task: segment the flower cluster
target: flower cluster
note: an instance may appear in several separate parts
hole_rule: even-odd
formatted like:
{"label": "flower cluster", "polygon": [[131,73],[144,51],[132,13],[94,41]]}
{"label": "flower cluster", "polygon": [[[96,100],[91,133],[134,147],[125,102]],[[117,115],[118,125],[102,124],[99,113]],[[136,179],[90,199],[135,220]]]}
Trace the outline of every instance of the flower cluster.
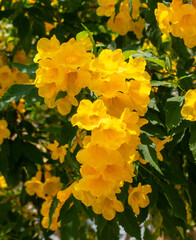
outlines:
{"label": "flower cluster", "polygon": [[98,0],[99,7],[98,7],[97,11],[97,15],[102,16],[104,15],[110,18],[107,23],[109,28],[110,28],[115,32],[120,34],[121,35],[126,35],[128,31],[133,31],[138,39],[141,39],[143,35],[142,34],[143,28],[144,30],[145,21],[144,19],[140,17],[139,10],[141,6],[140,0],[133,0],[132,3],[132,18],[130,15],[130,11],[129,0],[126,0],[122,1],[120,7],[119,12],[116,16],[115,10],[115,6],[117,2],[117,0]]}
{"label": "flower cluster", "polygon": [[2,144],[4,139],[8,138],[10,136],[10,132],[8,128],[7,127],[8,125],[6,120],[0,120],[0,146]]}
{"label": "flower cluster", "polygon": [[184,4],[182,0],[173,0],[169,7],[166,6],[162,3],[158,3],[158,7],[155,11],[155,15],[158,22],[160,28],[163,33],[168,34],[171,32],[173,36],[178,37],[185,40],[184,41],[185,45],[189,47],[190,48],[192,48],[196,46],[196,1],[194,0]]}
{"label": "flower cluster", "polygon": [[[62,184],[59,177],[55,177],[50,174],[50,166],[45,165],[45,169],[44,176],[45,181],[44,182],[40,181],[42,180],[42,171],[40,170],[39,169],[35,176],[30,180],[26,182],[25,183],[26,191],[31,197],[35,194],[40,198],[44,199],[45,200],[42,205],[41,212],[41,213],[43,217],[42,222],[42,224],[44,228],[48,228],[49,216],[49,210],[54,196],[61,190],[63,185]],[[52,222],[50,226],[50,229],[54,231],[61,225],[58,221],[59,212],[61,207],[62,207],[61,203],[59,203],[52,218]]]}
{"label": "flower cluster", "polygon": [[182,116],[186,119],[190,121],[196,121],[196,89],[192,89],[194,90],[190,90],[186,93],[185,98],[185,104],[182,108],[181,112]]}
{"label": "flower cluster", "polygon": [[[135,177],[133,161],[139,160],[144,164],[147,162],[141,160],[137,147],[140,143],[140,127],[147,123],[146,119],[142,118],[147,111],[147,106],[150,100],[149,96],[151,89],[150,78],[149,74],[145,71],[146,61],[141,57],[136,58],[130,57],[127,63],[120,49],[113,51],[105,49],[96,57],[90,52],[88,38],[83,38],[77,41],[74,38],[61,45],[54,35],[50,40],[45,38],[39,40],[37,47],[38,53],[35,57],[35,61],[39,63],[39,68],[36,73],[36,85],[39,89],[39,93],[44,99],[46,104],[51,108],[57,106],[58,111],[63,115],[69,114],[72,105],[78,105],[78,102],[75,97],[84,87],[88,87],[99,98],[92,102],[89,100],[81,100],[76,114],[73,115],[71,121],[73,126],[77,125],[84,135],[78,143],[84,147],[76,154],[76,159],[81,165],[80,171],[81,175],[81,179],[66,189],[59,192],[57,196],[63,204],[72,192],[74,197],[80,200],[87,206],[92,206],[95,213],[103,215],[105,219],[111,220],[115,217],[116,211],[120,212],[124,211],[123,205],[117,198],[117,194],[121,192],[121,188],[125,182],[132,183],[134,175]],[[56,159],[60,158],[60,162],[63,162],[66,151],[66,146],[58,147],[58,142],[56,141],[47,147],[52,151],[52,158]],[[149,192],[150,186],[145,185],[135,191],[145,195]],[[59,93],[66,93],[65,97],[58,98]],[[140,207],[146,206],[147,201],[143,204],[138,203]],[[87,134],[87,131],[91,131],[91,135]],[[142,192],[147,188],[147,191]]]}
{"label": "flower cluster", "polygon": [[[87,50],[91,49],[92,45],[88,40],[83,38],[77,41],[73,38],[68,41],[68,42],[61,45],[54,35],[50,40],[45,38],[40,39],[37,45],[38,52],[34,60],[35,62],[39,62],[39,68],[36,72],[36,79],[35,84],[39,89],[39,95],[43,97],[45,102],[49,108],[54,108],[56,105],[58,110],[62,115],[66,115],[70,112],[72,105],[77,106],[78,102],[75,97],[81,90],[81,89],[89,86],[91,79],[91,75],[89,72],[89,64],[94,56],[92,53],[87,52]],[[64,96],[58,99],[58,94],[63,92]]]}

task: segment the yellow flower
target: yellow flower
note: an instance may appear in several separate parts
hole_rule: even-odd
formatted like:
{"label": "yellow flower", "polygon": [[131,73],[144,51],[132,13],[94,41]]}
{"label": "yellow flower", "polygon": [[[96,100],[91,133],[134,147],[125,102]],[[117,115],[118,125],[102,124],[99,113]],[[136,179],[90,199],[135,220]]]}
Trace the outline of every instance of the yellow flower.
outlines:
{"label": "yellow flower", "polygon": [[81,190],[79,182],[75,184],[72,191],[74,192],[72,192],[75,198],[83,202],[83,205],[84,203],[87,207],[92,206],[92,205],[96,199],[96,197],[91,194],[90,191],[85,191]]}
{"label": "yellow flower", "polygon": [[65,98],[61,98],[59,99],[55,102],[57,106],[58,111],[61,115],[65,116],[66,115],[71,111],[72,105],[77,106],[78,104],[78,103],[77,99],[73,96],[67,94]]}
{"label": "yellow flower", "polygon": [[107,110],[103,102],[103,101],[99,99],[92,103],[91,101],[87,100],[83,100],[81,101],[77,110],[77,113],[72,117],[71,122],[73,126],[77,125],[79,128],[83,128],[87,130],[91,130],[95,128],[99,127],[100,124],[102,120],[103,119],[108,117],[107,113],[106,115],[106,110]]}
{"label": "yellow flower", "polygon": [[105,219],[109,221],[113,219],[115,217],[116,213],[116,211],[119,212],[123,212],[124,210],[123,204],[119,201],[116,197],[112,199],[103,196],[98,198],[97,198],[95,202],[94,202],[92,206],[93,210],[96,214],[102,214]]}
{"label": "yellow flower", "polygon": [[112,98],[116,96],[118,92],[122,92],[126,91],[126,88],[125,79],[122,75],[118,74],[113,74],[106,77],[102,77],[95,79],[91,82],[91,88],[90,86],[91,91],[96,92],[94,93],[100,96],[101,95],[107,98]]}
{"label": "yellow flower", "polygon": [[145,82],[141,81],[135,81],[131,80],[129,83],[129,95],[131,102],[131,109],[133,109],[137,111],[139,115],[143,116],[147,111],[147,105],[148,105],[150,101],[149,94],[150,96],[151,86],[150,82],[146,81]]}
{"label": "yellow flower", "polygon": [[192,90],[190,90],[186,93],[185,98],[185,105],[182,107],[181,114],[186,119],[190,121],[196,121],[196,89]]}
{"label": "yellow flower", "polygon": [[71,196],[72,192],[75,182],[70,185],[70,186],[63,190],[59,191],[58,190],[57,196],[57,200],[58,198],[63,205],[67,199]]}
{"label": "yellow flower", "polygon": [[132,208],[134,213],[138,215],[139,215],[140,211],[139,207],[140,208],[144,208],[147,207],[149,203],[149,199],[147,195],[147,194],[152,192],[151,186],[149,185],[143,185],[142,187],[140,182],[137,187],[134,188],[130,186],[129,190],[128,203]]}
{"label": "yellow flower", "polygon": [[112,116],[119,118],[126,107],[131,108],[132,102],[131,104],[131,100],[128,94],[120,93],[122,92],[117,92],[116,96],[112,98],[100,97],[100,99],[102,99],[104,103],[107,108],[107,113]]}
{"label": "yellow flower", "polygon": [[24,186],[26,187],[26,192],[31,196],[33,196],[35,193],[38,197],[42,198],[46,198],[45,197],[43,193],[43,183],[41,181],[41,170],[37,170],[39,171],[37,172],[35,177],[34,177],[30,180],[26,182],[25,182]]}
{"label": "yellow flower", "polygon": [[120,73],[120,74],[124,72],[127,65],[121,49],[117,49],[113,51],[108,49],[104,49],[97,58],[92,61],[90,68],[90,70],[95,71],[93,72],[98,72],[104,75],[114,74],[116,73]]}
{"label": "yellow flower", "polygon": [[[40,212],[43,217],[43,218],[41,223],[43,227],[47,229],[48,228],[49,220],[49,215],[50,207],[52,203],[52,199],[53,200],[51,197],[47,197],[45,201],[46,202],[43,202]],[[50,226],[50,230],[54,231],[58,229],[60,226],[60,222],[58,222],[58,219],[61,207],[63,206],[61,205],[63,204],[59,203],[56,208],[54,213],[52,217],[52,221]]]}
{"label": "yellow flower", "polygon": [[83,191],[90,192],[93,196],[98,197],[103,196],[101,195],[108,196],[114,196],[116,192],[116,191],[120,192],[120,189],[116,189],[117,183],[112,179],[104,179],[102,175],[98,176],[100,175],[92,177],[87,177],[81,178],[77,185],[78,192],[79,191]]}
{"label": "yellow flower", "polygon": [[133,19],[137,19],[139,17],[140,13],[139,14],[139,9],[141,5],[141,4],[140,0],[132,0],[132,17]]}
{"label": "yellow flower", "polygon": [[102,16],[104,15],[108,17],[112,15],[112,14],[115,10],[115,5],[117,2],[117,0],[98,0],[98,4],[101,6],[96,10],[96,12],[98,16]]}
{"label": "yellow flower", "polygon": [[128,0],[124,0],[121,4],[119,13],[118,13],[116,17],[115,18],[115,13],[114,11],[107,23],[109,28],[114,32],[116,32],[120,34],[121,35],[126,35],[128,31],[130,31],[132,21],[131,17],[129,13],[129,4]]}
{"label": "yellow flower", "polygon": [[164,144],[168,142],[170,140],[166,138],[167,139],[161,140],[159,139],[155,137],[155,138],[148,137],[154,142],[155,146],[155,149],[157,153],[157,158],[161,161],[163,161],[163,157],[161,153],[160,152],[163,148],[164,150]]}
{"label": "yellow flower", "polygon": [[184,5],[180,5],[178,8],[173,10],[172,21],[172,33],[175,37],[179,37],[184,39],[185,45],[189,47],[190,48],[192,48],[196,46],[196,8],[193,6],[189,4],[182,4]]}
{"label": "yellow flower", "polygon": [[60,159],[60,163],[63,163],[64,161],[65,156],[67,152],[66,148],[68,148],[68,145],[67,144],[63,146],[59,147],[58,146],[59,144],[55,139],[53,144],[49,144],[47,147],[48,149],[52,151],[51,158],[54,160]]}
{"label": "yellow flower", "polygon": [[118,149],[121,145],[127,141],[126,136],[126,124],[121,121],[120,119],[113,118],[111,119],[107,119],[103,120],[99,128],[92,131],[92,134],[91,141],[93,144],[97,144],[101,147],[105,147],[107,149],[113,150]]}
{"label": "yellow flower", "polygon": [[73,38],[66,43],[64,43],[61,45],[59,50],[53,57],[54,60],[56,65],[62,66],[71,70],[78,70],[79,67],[81,71],[82,70],[88,69],[89,64],[94,57],[93,53],[86,52],[86,49],[83,44],[79,41],[77,41]]}
{"label": "yellow flower", "polygon": [[51,58],[55,52],[56,53],[58,49],[59,51],[60,44],[55,35],[50,39],[50,40],[46,38],[42,38],[38,41],[37,46],[38,53],[36,55],[34,59],[34,62],[38,62],[40,59],[44,59]]}
{"label": "yellow flower", "polygon": [[0,176],[0,188],[7,188],[7,184],[5,180],[4,176]]}
{"label": "yellow flower", "polygon": [[6,120],[0,120],[0,144],[2,144],[4,139],[9,138],[10,134],[10,132],[8,128],[7,129],[8,124],[7,124]]}
{"label": "yellow flower", "polygon": [[60,178],[58,177],[49,177],[51,178],[47,178],[44,183],[43,186],[43,190],[42,190],[44,195],[51,196],[53,196],[54,197],[57,193],[60,189],[61,191],[62,186],[63,186],[61,182],[60,183]]}
{"label": "yellow flower", "polygon": [[162,3],[158,3],[157,7],[159,8],[155,9],[155,13],[156,19],[159,24],[159,27],[162,32],[163,33],[168,35],[171,31],[172,30],[170,22],[171,22],[172,13],[170,8],[166,6]]}
{"label": "yellow flower", "polygon": [[123,159],[120,153],[116,150],[110,150],[103,147],[101,147],[97,145],[90,144],[86,147],[88,148],[81,149],[77,154],[76,157],[78,162],[82,163],[80,164],[84,164],[86,163],[90,166],[96,169],[101,169],[105,168],[106,165],[118,164],[122,165],[123,163]]}

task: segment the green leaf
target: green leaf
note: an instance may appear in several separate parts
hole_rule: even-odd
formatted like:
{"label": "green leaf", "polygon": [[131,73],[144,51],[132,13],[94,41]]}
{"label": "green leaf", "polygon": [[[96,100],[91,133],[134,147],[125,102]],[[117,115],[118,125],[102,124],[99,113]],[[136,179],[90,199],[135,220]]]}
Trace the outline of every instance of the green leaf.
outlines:
{"label": "green leaf", "polygon": [[184,97],[180,96],[176,96],[168,99],[165,105],[166,119],[166,125],[168,129],[169,130],[170,130],[174,127],[177,127],[180,123],[182,119],[181,113],[181,109],[183,104]]}
{"label": "green leaf", "polygon": [[194,158],[196,162],[196,124],[194,124],[194,125],[190,127],[190,133],[191,135],[189,143],[189,147],[194,157]]}
{"label": "green leaf", "polygon": [[156,58],[147,58],[146,60],[150,62],[151,62],[155,63],[164,68],[165,68],[165,62],[163,60]]}
{"label": "green leaf", "polygon": [[173,83],[160,81],[154,80],[151,81],[151,86],[154,87],[163,86],[167,86],[171,87],[173,85],[171,84]]}
{"label": "green leaf", "polygon": [[93,37],[90,31],[85,25],[81,23],[82,26],[86,31],[87,32],[90,39],[93,44],[93,52],[96,57],[98,56],[97,51],[96,45]]}
{"label": "green leaf", "polygon": [[130,56],[132,56],[134,54],[139,53],[141,53],[135,50],[126,50],[128,51],[124,51],[123,54],[125,58],[126,61]]}
{"label": "green leaf", "polygon": [[158,161],[156,152],[154,143],[149,139],[147,135],[143,134],[141,136],[141,141],[142,145],[139,145],[138,148],[141,155],[144,159],[145,160],[149,162],[151,166],[155,168],[161,175],[162,173],[162,172],[158,164]]}
{"label": "green leaf", "polygon": [[0,99],[0,111],[1,111],[12,101],[17,101],[26,96],[34,89],[35,89],[35,86],[33,85],[20,85],[15,84],[10,87],[4,95],[2,99]]}
{"label": "green leaf", "polygon": [[12,62],[11,65],[19,70],[20,70],[20,71],[22,74],[25,73],[33,77],[35,77],[36,70],[38,69],[38,64],[36,63],[30,65],[26,65],[19,63]]}
{"label": "green leaf", "polygon": [[62,240],[73,239],[78,239],[79,227],[80,224],[79,219],[77,208],[74,205],[64,213],[61,220],[61,238]]}
{"label": "green leaf", "polygon": [[166,55],[165,57],[166,65],[167,68],[170,73],[172,69],[172,63],[170,57]]}
{"label": "green leaf", "polygon": [[67,96],[67,92],[61,91],[60,90],[55,99],[55,101],[56,101],[61,98],[63,98]]}
{"label": "green leaf", "polygon": [[6,179],[9,171],[10,163],[9,165],[10,160],[9,162],[10,156],[10,146],[8,142],[8,141],[3,140],[5,141],[2,143],[4,144],[0,145],[0,171],[4,176]]}
{"label": "green leaf", "polygon": [[49,216],[48,229],[49,229],[52,222],[52,217],[55,212],[56,209],[58,205],[59,201],[56,196],[53,198],[53,200],[51,204],[49,212]]}
{"label": "green leaf", "polygon": [[89,37],[87,36],[89,35],[87,31],[83,31],[79,32],[76,36],[76,40],[78,41],[83,38],[85,37]]}
{"label": "green leaf", "polygon": [[162,187],[162,190],[166,197],[169,203],[173,210],[173,214],[177,217],[181,218],[182,220],[186,221],[186,214],[185,205],[180,196],[178,192],[172,185],[166,184],[163,183],[161,187]]}
{"label": "green leaf", "polygon": [[44,164],[43,163],[42,152],[34,145],[30,143],[26,142],[24,142],[23,145],[23,155],[30,161],[34,163]]}
{"label": "green leaf", "polygon": [[140,227],[135,216],[133,212],[128,209],[124,209],[126,210],[122,213],[117,213],[117,218],[119,222],[119,223],[131,237],[135,237],[137,240],[141,240],[141,232]]}
{"label": "green leaf", "polygon": [[63,145],[67,144],[71,141],[72,141],[76,134],[77,129],[76,125],[74,128],[71,123],[72,122],[68,122],[64,123],[64,124],[61,130],[59,141],[59,147]]}
{"label": "green leaf", "polygon": [[[119,228],[116,222],[114,220],[112,221],[107,221],[101,233],[101,235],[99,231],[98,229],[98,240],[119,240]],[[99,229],[99,225],[98,228]]]}
{"label": "green leaf", "polygon": [[192,88],[193,84],[193,79],[192,78],[187,76],[182,76],[184,77],[180,77],[178,81],[178,82],[183,89],[188,90]]}

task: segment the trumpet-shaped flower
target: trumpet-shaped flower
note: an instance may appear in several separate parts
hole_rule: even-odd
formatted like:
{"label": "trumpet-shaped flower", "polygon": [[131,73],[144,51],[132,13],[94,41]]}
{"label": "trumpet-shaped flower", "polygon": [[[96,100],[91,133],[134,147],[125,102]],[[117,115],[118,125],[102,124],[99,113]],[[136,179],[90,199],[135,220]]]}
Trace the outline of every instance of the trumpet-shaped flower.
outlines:
{"label": "trumpet-shaped flower", "polygon": [[77,113],[74,115],[73,116],[71,120],[73,126],[77,125],[79,128],[83,128],[87,130],[91,130],[95,128],[99,127],[100,124],[102,120],[103,119],[108,117],[107,113],[106,115],[106,110],[107,110],[103,102],[103,101],[99,99],[92,103],[91,101],[87,100],[83,100],[81,101],[77,110]]}
{"label": "trumpet-shaped flower", "polygon": [[147,194],[152,192],[151,186],[149,185],[143,185],[142,187],[140,182],[138,185],[139,186],[132,188],[134,187],[130,186],[129,191],[128,202],[129,204],[132,208],[134,213],[138,215],[139,215],[140,211],[139,207],[140,208],[144,208],[147,207],[149,203],[149,199],[147,195]]}
{"label": "trumpet-shaped flower", "polygon": [[48,149],[52,151],[51,158],[54,160],[60,159],[60,163],[63,163],[64,161],[65,156],[67,152],[66,148],[69,146],[67,144],[63,146],[59,147],[58,148],[59,144],[55,139],[53,144],[49,144],[47,147]]}
{"label": "trumpet-shaped flower", "polygon": [[92,206],[93,210],[96,214],[102,214],[105,219],[109,221],[113,219],[115,216],[117,211],[118,212],[123,212],[124,210],[124,208],[122,202],[119,201],[116,197],[112,199],[103,196],[98,198],[97,198],[95,202],[94,202]]}

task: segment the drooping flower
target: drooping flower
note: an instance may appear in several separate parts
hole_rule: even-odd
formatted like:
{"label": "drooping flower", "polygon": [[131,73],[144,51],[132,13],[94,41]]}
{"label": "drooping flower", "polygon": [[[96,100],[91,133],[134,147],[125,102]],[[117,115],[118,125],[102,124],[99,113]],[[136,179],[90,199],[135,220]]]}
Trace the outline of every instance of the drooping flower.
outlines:
{"label": "drooping flower", "polygon": [[59,144],[55,139],[53,144],[49,144],[47,147],[48,149],[52,151],[51,157],[54,161],[55,160],[59,159],[61,164],[62,163],[64,162],[64,159],[67,153],[67,152],[66,148],[69,146],[67,144],[63,146],[59,147],[58,148]]}
{"label": "drooping flower", "polygon": [[105,219],[109,221],[113,219],[115,216],[117,211],[118,212],[122,212],[124,211],[124,207],[122,203],[116,197],[112,199],[103,196],[98,198],[97,198],[95,202],[94,202],[92,206],[93,210],[96,214],[102,214]]}
{"label": "drooping flower", "polygon": [[142,186],[140,182],[138,185],[139,186],[132,188],[134,187],[130,186],[129,191],[128,202],[129,204],[132,208],[134,213],[138,215],[139,215],[140,211],[139,207],[140,208],[144,208],[148,206],[149,202],[149,196],[148,198],[147,194],[152,192],[151,186],[149,185],[144,185]]}

